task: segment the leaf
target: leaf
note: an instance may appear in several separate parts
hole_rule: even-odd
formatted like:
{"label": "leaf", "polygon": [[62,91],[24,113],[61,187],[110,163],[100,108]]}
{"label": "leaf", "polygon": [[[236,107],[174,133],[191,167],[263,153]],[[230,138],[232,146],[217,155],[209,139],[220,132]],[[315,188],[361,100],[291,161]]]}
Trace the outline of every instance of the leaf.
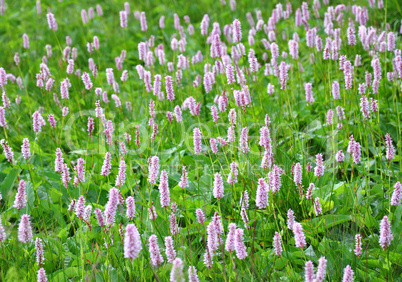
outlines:
{"label": "leaf", "polygon": [[366,210],[364,221],[365,225],[370,228],[374,226],[378,225],[377,219],[376,221],[375,218],[367,211]]}
{"label": "leaf", "polygon": [[[394,252],[389,251],[389,259],[393,264],[397,264],[398,266],[402,267],[402,254]],[[372,254],[374,257],[385,256],[385,252],[382,250],[378,248],[374,250]],[[377,260],[379,265],[381,262],[378,260]],[[383,267],[387,267],[389,266],[385,266]]]}
{"label": "leaf", "polygon": [[16,178],[17,178],[16,174],[14,170],[11,170],[7,175],[0,186],[0,191],[4,198],[8,195],[10,191],[14,184]]}
{"label": "leaf", "polygon": [[[305,251],[305,254],[310,257],[316,257],[316,255],[312,246],[311,244]],[[315,245],[318,245],[318,241],[317,239],[317,244]]]}
{"label": "leaf", "polygon": [[341,195],[344,191],[346,187],[345,183],[343,182],[339,183],[338,183],[334,185],[334,191],[336,196],[337,196]]}
{"label": "leaf", "polygon": [[35,207],[33,205],[35,198],[33,184],[29,181],[27,181],[26,184],[27,201],[29,207],[31,208]]}
{"label": "leaf", "polygon": [[323,232],[327,229],[346,222],[351,220],[352,219],[351,215],[342,215],[332,214],[328,214],[312,219],[309,223],[305,223],[303,224],[309,227],[303,229],[310,230],[317,230],[318,233]]}
{"label": "leaf", "polygon": [[48,200],[52,205],[53,203],[53,201],[52,200],[47,193],[47,192],[43,186],[39,186],[38,188],[37,186],[37,192],[40,200]]}
{"label": "leaf", "polygon": [[[79,276],[80,276],[78,267],[69,267],[55,272],[53,277],[48,280],[51,281],[58,281],[66,281],[73,278],[77,278]],[[76,279],[72,279],[74,280]]]}
{"label": "leaf", "polygon": [[311,122],[308,126],[308,132],[311,133],[322,128],[322,125],[320,121],[319,120],[315,120]]}
{"label": "leaf", "polygon": [[57,236],[60,238],[61,238],[62,241],[66,240],[68,236],[68,232],[70,228],[70,224],[64,228],[60,230]]}
{"label": "leaf", "polygon": [[334,201],[327,201],[321,200],[322,203],[323,201],[322,206],[323,213],[325,213],[333,209],[334,207]]}
{"label": "leaf", "polygon": [[68,249],[72,254],[77,255],[79,254],[79,248],[76,243],[73,239],[69,238],[68,240],[67,238],[66,245]]}
{"label": "leaf", "polygon": [[275,264],[274,264],[276,269],[281,270],[288,264],[288,260],[286,258],[282,257],[275,259]]}

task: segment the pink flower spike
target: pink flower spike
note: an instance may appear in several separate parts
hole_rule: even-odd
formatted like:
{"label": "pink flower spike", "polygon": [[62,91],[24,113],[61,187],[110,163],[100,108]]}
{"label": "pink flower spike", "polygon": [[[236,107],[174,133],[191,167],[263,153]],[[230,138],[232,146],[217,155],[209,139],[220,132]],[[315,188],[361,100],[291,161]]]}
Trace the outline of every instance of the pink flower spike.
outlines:
{"label": "pink flower spike", "polygon": [[258,180],[258,184],[256,198],[256,206],[260,209],[266,209],[269,203],[269,199],[268,192],[269,194],[269,189],[267,184],[263,178],[261,178]]}
{"label": "pink flower spike", "polygon": [[215,138],[211,138],[210,140],[210,144],[211,150],[215,155],[218,151],[218,149],[217,145],[216,140]]}
{"label": "pink flower spike", "polygon": [[289,53],[292,57],[292,58],[296,60],[298,59],[298,55],[299,49],[298,42],[294,40],[289,40],[288,43],[289,49]]}
{"label": "pink flower spike", "polygon": [[4,242],[6,238],[6,234],[3,226],[1,222],[1,217],[0,219],[0,242]]}
{"label": "pink flower spike", "polygon": [[362,113],[364,118],[366,119],[370,119],[370,109],[369,102],[367,98],[368,97],[364,95],[363,94],[361,99],[360,97],[360,109]]}
{"label": "pink flower spike", "polygon": [[395,48],[395,36],[393,32],[389,32],[387,36],[387,50],[391,52],[393,52]]}
{"label": "pink flower spike", "polygon": [[233,84],[235,81],[234,69],[232,65],[230,64],[229,63],[226,67],[226,71],[227,83],[229,84]]}
{"label": "pink flower spike", "polygon": [[2,67],[0,67],[0,86],[4,86],[6,85],[8,81],[7,82],[8,78],[7,80],[7,74],[4,68]]}
{"label": "pink flower spike", "polygon": [[216,124],[217,122],[219,117],[218,114],[218,110],[216,106],[214,104],[211,108],[211,114],[213,118],[213,120]]}
{"label": "pink flower spike", "polygon": [[352,45],[350,46],[356,45],[356,40],[355,31],[354,27],[349,27],[347,30],[348,45]]}
{"label": "pink flower spike", "polygon": [[126,164],[123,158],[123,156],[120,161],[119,168],[119,170],[118,174],[116,178],[115,185],[117,187],[122,187],[120,186],[124,185],[126,177]]}
{"label": "pink flower spike", "polygon": [[107,203],[105,207],[105,211],[106,223],[108,226],[114,226],[115,222],[115,218],[117,207],[119,203],[119,190],[116,188],[112,188],[109,192],[109,198]]}
{"label": "pink flower spike", "polygon": [[267,88],[267,92],[270,96],[271,95],[274,93],[274,89],[275,89],[274,85],[270,83],[268,83]]}
{"label": "pink flower spike", "polygon": [[386,157],[388,161],[392,161],[390,160],[394,159],[395,149],[392,143],[392,140],[388,132],[385,136],[386,142],[385,141],[386,147]]}
{"label": "pink flower spike", "polygon": [[44,255],[42,241],[40,238],[36,238],[35,241],[36,260],[36,261],[39,267],[43,265],[45,260]]}
{"label": "pink flower spike", "polygon": [[159,158],[156,156],[152,156],[154,157],[151,157],[149,162],[149,166],[148,171],[149,169],[148,181],[152,184],[156,184],[156,180],[158,176],[159,172]]}
{"label": "pink flower spike", "polygon": [[322,210],[321,206],[319,202],[319,198],[317,196],[314,201],[314,209],[316,216],[322,215]]}
{"label": "pink flower spike", "polygon": [[36,134],[38,134],[42,129],[42,128],[45,124],[45,122],[39,111],[35,111],[32,116],[33,118],[33,129]]}
{"label": "pink flower spike", "polygon": [[174,249],[174,242],[171,236],[167,236],[166,238],[165,236],[165,252],[167,257],[167,261],[170,263],[172,263],[176,257],[176,252]]}
{"label": "pink flower spike", "polygon": [[166,76],[165,79],[165,87],[167,95],[167,99],[170,101],[173,101],[175,98],[173,87],[173,83],[172,78],[171,76]]}
{"label": "pink flower spike", "polygon": [[148,28],[146,18],[145,12],[141,12],[140,19],[141,31],[145,31],[144,32],[148,30]]}
{"label": "pink flower spike", "polygon": [[287,214],[288,220],[287,218],[287,223],[288,229],[293,230],[293,226],[295,222],[295,219],[293,210],[289,209]]}
{"label": "pink flower spike", "polygon": [[153,266],[160,266],[163,262],[164,261],[163,257],[160,252],[159,247],[157,243],[157,236],[153,234],[149,238],[149,251],[151,259],[151,262]]}
{"label": "pink flower spike", "polygon": [[195,128],[193,131],[193,140],[194,150],[195,154],[200,154],[202,151],[202,141],[201,143],[202,136],[201,132],[199,128]]}
{"label": "pink flower spike", "polygon": [[239,20],[237,19],[236,18],[233,22],[233,43],[235,43],[240,42],[242,37],[241,24]]}
{"label": "pink flower spike", "polygon": [[128,196],[126,200],[126,206],[127,208],[126,213],[126,217],[132,221],[135,216],[135,202],[133,197],[132,196]]}
{"label": "pink flower spike", "polygon": [[199,223],[203,225],[205,221],[205,216],[202,210],[200,209],[196,209],[196,216]]}
{"label": "pink flower spike", "polygon": [[265,149],[270,151],[271,149],[271,140],[269,128],[266,126],[265,126],[260,129],[260,136],[259,145],[265,148]]}
{"label": "pink flower spike", "polygon": [[354,142],[352,157],[353,155],[353,161],[356,165],[357,164],[360,162],[361,158],[361,148],[360,143],[356,142]]}
{"label": "pink flower spike", "polygon": [[88,73],[86,72],[84,72],[81,77],[83,82],[85,86],[85,89],[90,90],[91,90],[93,85],[90,78]]}
{"label": "pink flower spike", "polygon": [[47,282],[48,280],[46,274],[46,273],[43,267],[39,269],[37,275],[37,281],[40,282]]}
{"label": "pink flower spike", "polygon": [[312,94],[312,83],[305,83],[305,87],[306,101],[311,105],[313,104],[315,100]]}
{"label": "pink flower spike", "polygon": [[182,111],[180,107],[181,106],[176,105],[178,106],[175,106],[174,110],[176,121],[180,123],[183,120],[182,115]]}
{"label": "pink flower spike", "polygon": [[316,157],[316,167],[314,168],[314,172],[315,176],[319,178],[320,177],[324,175],[324,168],[322,154],[317,154]]}
{"label": "pink flower spike", "polygon": [[26,206],[27,202],[27,197],[25,189],[25,181],[21,179],[19,182],[18,192],[17,192],[14,203],[14,207],[20,210]]}
{"label": "pink flower spike", "polygon": [[204,254],[204,264],[207,268],[211,269],[213,265],[213,259],[212,255],[208,249],[207,248]]}
{"label": "pink flower spike", "polygon": [[88,117],[87,129],[89,137],[90,136],[92,136],[92,133],[94,129],[94,119],[92,117]]}
{"label": "pink flower spike", "polygon": [[277,232],[276,231],[273,239],[273,241],[274,251],[277,256],[281,257],[282,251],[281,238],[279,233]]}
{"label": "pink flower spike", "polygon": [[28,160],[30,157],[31,156],[30,147],[29,139],[28,138],[24,138],[23,141],[23,143],[21,147],[21,152],[25,160]]}
{"label": "pink flower spike", "polygon": [[333,81],[332,86],[332,93],[333,97],[335,100],[340,99],[341,99],[340,94],[340,90],[339,83],[337,81]]}
{"label": "pink flower spike", "polygon": [[99,50],[100,46],[99,39],[97,36],[94,36],[93,39],[93,44],[95,49],[98,50]]}
{"label": "pink flower spike", "polygon": [[88,22],[88,18],[87,11],[84,9],[82,9],[81,12],[81,16],[83,24],[87,24]]}
{"label": "pink flower spike", "polygon": [[236,255],[238,259],[240,259],[244,260],[247,256],[246,246],[245,245],[243,239],[244,230],[240,228],[237,228],[235,234],[235,245]]}
{"label": "pink flower spike", "polygon": [[82,218],[83,218],[85,209],[85,200],[84,196],[81,195],[75,207],[75,213],[77,217]]}
{"label": "pink flower spike", "polygon": [[182,189],[189,187],[188,177],[187,174],[186,168],[184,165],[182,168],[182,174],[180,182],[178,183],[179,187],[184,188]]}
{"label": "pink flower spike", "polygon": [[7,160],[11,163],[12,163],[14,154],[11,148],[8,144],[6,140],[5,142],[5,139],[1,139],[0,142],[0,143],[3,148],[4,154]]}
{"label": "pink flower spike", "polygon": [[362,253],[361,236],[360,234],[356,234],[355,237],[355,247],[354,251],[355,255],[357,255],[360,259],[360,257]]}
{"label": "pink flower spike", "polygon": [[[281,89],[286,89],[286,83],[289,77],[288,76],[288,65],[283,61],[282,61],[279,66],[279,78],[281,86]],[[312,97],[311,92],[306,89],[306,100],[311,103],[314,101]],[[311,83],[306,83],[306,85],[310,85],[311,86]],[[308,95],[309,93],[310,95],[310,96]],[[311,87],[309,88],[311,89]]]}
{"label": "pink flower spike", "polygon": [[29,49],[30,44],[29,42],[29,38],[27,34],[25,32],[23,35],[23,48],[25,49]]}
{"label": "pink flower spike", "polygon": [[178,228],[175,215],[173,212],[169,215],[170,228],[170,232],[172,235],[176,235],[178,232]]}
{"label": "pink flower spike", "polygon": [[155,206],[152,205],[151,208],[148,208],[149,215],[149,219],[152,220],[156,219],[158,216],[156,211]]}
{"label": "pink flower spike", "polygon": [[32,236],[33,237],[31,224],[30,221],[29,216],[28,214],[24,214],[21,216],[21,220],[18,229],[18,239],[21,243],[25,243],[32,242],[33,240]]}
{"label": "pink flower spike", "polygon": [[77,161],[77,165],[74,168],[75,171],[78,179],[81,183],[85,182],[85,168],[84,163],[85,165],[85,160],[81,158],[80,157]]}
{"label": "pink flower spike", "polygon": [[306,193],[306,199],[311,200],[312,200],[312,191],[314,190],[315,186],[315,184],[314,183],[310,183],[309,187]]}
{"label": "pink flower spike", "polygon": [[344,154],[342,150],[338,151],[335,157],[336,160],[339,164],[339,162],[343,162],[344,160]]}
{"label": "pink flower spike", "polygon": [[247,191],[245,191],[241,193],[240,202],[241,208],[248,209],[249,207],[249,195]]}
{"label": "pink flower spike", "polygon": [[215,253],[218,249],[219,242],[219,238],[217,232],[215,223],[212,221],[208,224],[207,231],[207,244],[208,250],[211,255]]}
{"label": "pink flower spike", "polygon": [[126,231],[124,237],[124,258],[128,258],[131,260],[136,259],[139,255],[139,253],[142,249],[142,245],[139,232],[134,224],[128,224],[126,228]]}
{"label": "pink flower spike", "polygon": [[6,127],[7,129],[7,123],[6,119],[5,114],[6,113],[5,108],[0,106],[0,126],[2,127]]}
{"label": "pink flower spike", "polygon": [[394,190],[391,198],[390,203],[392,206],[396,206],[400,204],[401,202],[401,186],[402,186],[400,182],[398,180],[394,186]]}
{"label": "pink flower spike", "polygon": [[349,265],[347,265],[344,270],[344,274],[343,277],[342,282],[353,282],[353,279],[354,273],[352,269]]}
{"label": "pink flower spike", "polygon": [[62,164],[61,177],[61,179],[65,188],[67,189],[69,181],[71,180],[69,172],[69,168],[68,168],[67,164]]}
{"label": "pink flower spike", "polygon": [[387,249],[390,245],[392,240],[393,240],[393,235],[391,229],[391,224],[387,216],[384,216],[380,224],[380,232],[379,243],[383,250]]}
{"label": "pink flower spike", "polygon": [[108,152],[106,152],[105,157],[101,171],[101,175],[104,176],[108,176],[110,174],[111,166],[111,154]]}
{"label": "pink flower spike", "polygon": [[[57,27],[57,22],[53,14],[49,12],[47,15],[47,17],[49,28],[53,30],[53,31],[57,31],[58,25]],[[40,8],[40,5],[39,6]]]}
{"label": "pink flower spike", "polygon": [[176,258],[173,262],[173,264],[170,275],[170,282],[179,282],[184,281],[183,265],[183,261],[179,258]]}
{"label": "pink flower spike", "polygon": [[214,181],[213,196],[219,200],[219,199],[223,198],[224,194],[224,188],[223,181],[222,177],[220,173],[215,173],[214,177]]}
{"label": "pink flower spike", "polygon": [[300,223],[296,222],[294,222],[292,231],[293,231],[295,239],[295,243],[296,247],[300,248],[304,248],[306,245],[305,236],[303,230],[303,229]]}
{"label": "pink flower spike", "polygon": [[101,210],[98,208],[96,209],[95,210],[95,215],[97,219],[99,226],[101,226],[101,227],[105,225],[104,217]]}
{"label": "pink flower spike", "polygon": [[305,282],[314,282],[315,275],[314,274],[314,267],[312,262],[311,261],[307,261],[305,265]]}
{"label": "pink flower spike", "polygon": [[127,13],[125,11],[121,11],[119,12],[120,16],[120,26],[123,28],[127,28]]}
{"label": "pink flower spike", "polygon": [[48,120],[50,125],[54,128],[56,127],[56,121],[54,117],[55,116],[51,114],[49,115],[48,116]]}
{"label": "pink flower spike", "polygon": [[189,266],[188,272],[189,282],[199,282],[199,280],[196,268],[194,267],[196,266]]}
{"label": "pink flower spike", "polygon": [[236,162],[232,162],[230,165],[231,170],[228,176],[227,182],[232,185],[238,182],[237,180],[238,172],[238,164]]}
{"label": "pink flower spike", "polygon": [[165,169],[164,171],[161,171],[159,189],[160,195],[160,199],[161,207],[167,208],[170,204],[170,193],[168,181],[168,175]]}
{"label": "pink flower spike", "polygon": [[165,16],[161,16],[159,20],[159,27],[162,29],[166,28],[165,27],[165,22],[164,24]]}
{"label": "pink flower spike", "polygon": [[294,168],[294,182],[296,185],[297,186],[301,186],[302,182],[302,168],[300,164],[301,163],[297,163]]}
{"label": "pink flower spike", "polygon": [[320,282],[324,281],[326,275],[327,261],[325,257],[320,257],[319,262],[317,269],[316,278],[315,282]]}
{"label": "pink flower spike", "polygon": [[333,121],[333,111],[331,108],[329,111],[328,109],[327,116],[327,123],[328,125],[332,125]]}
{"label": "pink flower spike", "polygon": [[240,139],[240,147],[242,152],[244,153],[248,153],[250,151],[248,143],[248,129],[249,128],[245,127],[243,128],[242,129]]}
{"label": "pink flower spike", "polygon": [[230,223],[228,229],[229,227],[229,233],[228,233],[225,245],[225,250],[231,253],[235,250],[235,240],[236,224],[234,223]]}

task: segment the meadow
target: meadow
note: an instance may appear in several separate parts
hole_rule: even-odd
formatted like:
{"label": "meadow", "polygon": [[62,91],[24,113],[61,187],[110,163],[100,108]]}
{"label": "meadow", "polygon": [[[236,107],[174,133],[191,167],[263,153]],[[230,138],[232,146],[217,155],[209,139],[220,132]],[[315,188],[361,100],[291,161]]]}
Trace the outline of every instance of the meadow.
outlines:
{"label": "meadow", "polygon": [[402,113],[402,4],[397,0],[242,1],[238,0],[164,1],[56,1],[0,0],[0,84],[2,95],[0,109],[0,281],[345,281],[402,281],[402,186]]}

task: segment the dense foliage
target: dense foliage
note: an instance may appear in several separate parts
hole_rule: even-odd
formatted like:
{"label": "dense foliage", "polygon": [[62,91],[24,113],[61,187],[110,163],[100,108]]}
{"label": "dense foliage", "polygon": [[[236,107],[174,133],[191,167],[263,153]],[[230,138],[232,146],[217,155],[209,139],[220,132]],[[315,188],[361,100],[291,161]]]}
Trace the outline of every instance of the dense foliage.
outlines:
{"label": "dense foliage", "polygon": [[135,1],[37,1],[4,1],[0,2],[0,85],[2,89],[2,104],[0,108],[0,137],[3,150],[0,159],[0,280],[79,281],[183,281],[278,281],[398,281],[402,279],[402,225],[401,184],[402,174],[401,111],[402,105],[401,4],[395,0],[344,1],[318,0],[305,2],[249,1]]}

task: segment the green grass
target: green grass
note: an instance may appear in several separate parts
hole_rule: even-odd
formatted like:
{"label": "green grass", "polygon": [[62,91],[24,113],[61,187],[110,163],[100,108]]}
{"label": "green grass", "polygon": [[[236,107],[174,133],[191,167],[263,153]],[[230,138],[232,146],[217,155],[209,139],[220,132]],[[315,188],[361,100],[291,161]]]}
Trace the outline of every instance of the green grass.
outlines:
{"label": "green grass", "polygon": [[[348,18],[355,19],[350,10],[344,11],[343,26],[333,20],[334,28],[341,28],[342,45],[338,52],[353,63],[357,53],[362,56],[362,66],[354,68],[353,88],[345,91],[343,71],[339,70],[339,61],[323,60],[322,52],[306,46],[306,32],[303,26],[296,27],[294,18],[301,1],[292,2],[293,12],[288,20],[279,20],[275,31],[280,53],[289,52],[288,41],[296,31],[299,36],[299,60],[278,58],[290,65],[286,90],[281,90],[278,77],[264,75],[265,64],[272,58],[260,40],[267,37],[263,30],[256,33],[254,46],[249,46],[247,38],[250,27],[245,13],[250,12],[257,24],[256,10],[260,10],[265,24],[277,2],[238,1],[235,11],[217,1],[138,1],[130,4],[131,11],[126,29],[120,28],[119,11],[124,10],[124,1],[101,2],[104,16],[96,16],[83,25],[80,10],[96,6],[96,1],[41,1],[42,14],[37,14],[34,1],[7,1],[5,13],[0,19],[0,67],[22,79],[24,89],[9,81],[4,90],[12,106],[5,111],[8,128],[0,128],[0,139],[5,139],[15,153],[12,165],[0,154],[0,217],[7,236],[0,244],[0,281],[35,280],[39,268],[35,260],[35,244],[18,242],[18,228],[22,214],[30,214],[34,237],[43,239],[45,261],[44,268],[50,281],[80,280],[97,281],[168,281],[172,266],[165,257],[164,237],[170,236],[169,217],[172,209],[160,207],[159,183],[151,186],[148,181],[148,157],[159,156],[161,169],[168,171],[171,202],[177,202],[176,218],[180,230],[173,238],[177,256],[183,260],[186,282],[188,266],[195,266],[201,281],[299,281],[304,279],[304,264],[311,259],[316,269],[320,256],[327,257],[327,281],[341,281],[346,265],[352,266],[356,281],[402,281],[402,205],[390,206],[390,199],[395,183],[402,180],[401,105],[401,80],[387,81],[386,72],[392,71],[393,52],[378,53],[383,72],[378,95],[369,86],[366,95],[379,101],[379,111],[365,120],[360,110],[359,83],[364,83],[365,71],[373,72],[369,52],[364,50],[358,35],[358,25],[355,21],[357,46],[348,46],[346,33]],[[252,102],[244,110],[235,103],[233,91],[242,89],[238,82],[228,86],[225,74],[218,74],[212,91],[207,94],[203,85],[192,87],[197,75],[204,76],[204,63],[214,65],[216,60],[210,57],[210,46],[200,32],[200,23],[205,13],[210,16],[209,33],[214,22],[218,22],[222,32],[221,39],[227,46],[229,56],[232,45],[223,34],[223,28],[237,18],[242,22],[243,43],[247,53],[251,47],[262,68],[254,75],[245,75]],[[173,13],[178,14],[186,35],[186,50],[182,53],[190,59],[190,68],[184,71],[181,86],[174,83],[176,100],[160,100],[147,91],[135,68],[139,64],[144,65],[138,54],[138,43],[155,36],[155,46],[163,44],[167,62],[174,62],[174,72],[168,73],[166,65],[160,65],[156,56],[154,66],[147,68],[151,75],[162,74],[162,90],[166,95],[164,77],[171,74],[174,79],[179,51],[171,51],[170,42],[173,37],[180,39],[180,33],[173,26]],[[115,225],[109,231],[99,225],[93,213],[89,225],[67,210],[71,200],[84,195],[86,204],[103,211],[119,170],[120,152],[118,142],[125,142],[124,132],[130,133],[133,141],[126,145],[128,152],[124,157],[127,167],[126,183],[120,189],[123,199],[133,195],[136,205],[135,220],[126,219],[124,206],[118,205]],[[269,194],[269,206],[262,211],[254,205],[259,177],[267,179],[269,171],[260,167],[264,151],[259,145],[259,133],[267,113],[271,120],[270,130],[275,164],[284,170],[280,192]],[[382,10],[368,8],[368,25],[383,30],[387,21],[396,35],[396,48],[401,50],[401,5],[395,0],[387,0]],[[78,51],[75,68],[89,73],[94,86],[107,91],[110,102],[106,104],[92,91],[85,90],[81,77],[67,75],[62,53],[69,35]],[[208,269],[202,260],[207,247],[207,226],[215,212],[219,213],[224,229],[223,244],[214,256],[213,268]],[[86,181],[75,187],[72,179],[66,190],[54,166],[56,148],[60,147],[73,179],[75,162],[79,157],[85,160]],[[232,222],[243,229],[248,255],[243,261],[223,249],[229,226]],[[123,229],[130,223],[135,223],[141,235],[142,247],[139,258],[132,261],[124,258]],[[188,110],[183,111],[183,123],[169,122],[165,114],[190,96],[202,104],[199,116],[192,116]],[[226,137],[229,124],[228,111],[233,108],[237,112],[236,140],[213,154],[209,146],[209,138]],[[56,83],[49,92],[36,86],[36,77],[48,43],[53,53],[47,64]],[[305,231],[307,245],[304,249],[296,248],[293,232],[287,228],[287,212],[291,208]],[[99,99],[107,120],[112,120],[115,132],[112,147],[106,143],[102,121],[95,117],[95,103]],[[393,240],[385,251],[379,245],[379,223],[386,214],[390,218]],[[157,235],[159,247],[165,260],[160,267],[151,267],[148,240],[151,234]],[[227,112],[220,112],[217,124],[213,122],[210,110],[216,95],[221,95],[224,90],[229,98]],[[106,80],[106,68],[112,68],[120,89],[121,108],[116,107],[110,95],[115,93]],[[27,206],[18,211],[13,205],[20,179],[26,180]],[[327,6],[321,3],[320,18],[315,19],[310,1],[310,27],[316,26],[325,46],[323,21]],[[351,134],[361,145],[361,162],[356,165],[346,151]],[[244,190],[250,194],[249,222],[247,230],[241,217],[240,196]],[[148,126],[150,99],[154,99],[159,132],[151,142],[152,129]],[[37,136],[32,128],[32,114],[43,106],[43,116],[47,124]],[[214,176],[219,171],[224,179],[224,197],[219,201],[212,196]],[[303,199],[293,181],[292,166],[298,162],[303,166]],[[319,197],[324,214],[315,216],[313,202],[305,197],[309,183],[315,183],[313,198]],[[196,156],[193,147],[193,130],[197,126],[203,133],[203,153]],[[244,155],[239,148],[240,131],[248,126],[250,152]],[[390,133],[395,149],[395,158],[389,162],[385,156],[385,133]],[[108,178],[100,175],[106,151],[112,154],[112,170]],[[226,182],[232,161],[239,164],[238,182],[231,186]],[[70,99],[60,100],[60,82],[67,77],[71,80]],[[319,178],[313,175],[318,152],[324,155],[325,174]],[[281,234],[283,252],[281,258],[275,255],[272,244],[275,231]],[[148,31],[142,32],[133,11],[146,11]],[[30,140],[32,155],[27,162],[20,153],[23,137]],[[56,33],[49,29],[46,18],[47,8],[54,14],[59,26]],[[304,84],[312,82],[315,101],[312,106],[306,103]],[[346,117],[341,130],[337,129],[336,106],[344,107]],[[360,258],[353,253],[355,234],[361,234],[363,252]],[[187,189],[179,188],[182,166],[186,166],[190,183]],[[334,79],[340,83],[341,100],[332,99],[331,86]],[[128,53],[121,70],[116,70],[115,59],[124,49]],[[100,48],[89,55],[86,44],[99,37]],[[204,225],[198,223],[195,214],[197,207],[204,211],[207,221]],[[88,58],[93,58],[99,75],[94,78],[88,68]],[[156,220],[149,220],[148,209],[153,201],[158,215]],[[88,116],[95,119],[93,136],[88,136],[87,127]],[[196,33],[190,37],[184,15],[189,16]],[[330,108],[334,111],[334,125],[327,125],[326,114]],[[58,123],[54,130],[47,122],[47,114],[53,114]],[[200,49],[204,61],[193,65],[191,59]],[[25,32],[30,37],[30,49],[23,49],[22,37]],[[345,153],[345,162],[338,164],[334,158],[340,149]],[[140,148],[134,143],[137,124],[140,129]],[[129,71],[129,80],[124,83],[119,80],[124,69]],[[246,55],[239,60],[239,68],[249,67]],[[275,84],[275,94],[267,95],[267,83]],[[166,29],[159,29],[159,17],[165,15]],[[17,51],[21,61],[18,67],[12,58]],[[69,114],[63,118],[61,106],[69,108]],[[350,4],[367,5],[367,1],[357,1]],[[61,107],[53,99],[53,93],[57,94]],[[21,98],[20,106],[14,102],[18,94]],[[131,102],[132,110],[126,108],[125,102]],[[306,168],[309,163],[314,167],[309,173]],[[298,63],[302,64],[304,72],[299,71]],[[316,57],[310,63],[310,53]],[[263,61],[265,51],[269,60]]]}

